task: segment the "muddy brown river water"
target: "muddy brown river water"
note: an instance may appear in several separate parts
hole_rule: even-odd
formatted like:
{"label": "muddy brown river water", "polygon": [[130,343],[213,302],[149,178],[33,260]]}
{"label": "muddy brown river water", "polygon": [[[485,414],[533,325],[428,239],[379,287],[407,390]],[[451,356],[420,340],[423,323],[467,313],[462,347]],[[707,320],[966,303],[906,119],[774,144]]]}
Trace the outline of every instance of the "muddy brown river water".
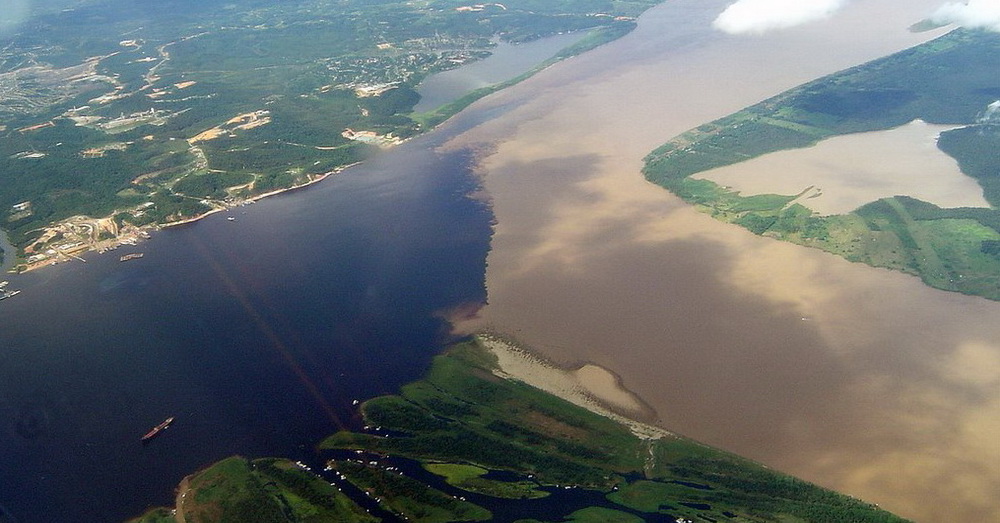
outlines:
{"label": "muddy brown river water", "polygon": [[822,215],[846,214],[865,204],[879,199],[903,194],[944,207],[989,207],[976,180],[962,173],[956,161],[937,148],[936,143],[940,133],[956,127],[931,124],[918,120],[891,130],[840,136],[824,140],[814,147],[776,152],[744,162],[699,173],[694,177],[709,179],[721,185],[730,187],[744,195],[765,194],[804,195],[798,202]]}
{"label": "muddy brown river water", "polygon": [[655,411],[656,422],[667,428],[871,502],[918,521],[990,521],[1000,519],[1000,365],[1000,303],[931,289],[912,276],[850,263],[832,255],[759,237],[701,214],[641,177],[642,156],[673,136],[809,80],[915,45],[943,32],[911,33],[906,29],[935,9],[941,0],[856,0],[827,20],[762,35],[730,36],[711,29],[710,22],[728,3],[721,0],[670,0],[642,17],[638,29],[625,38],[554,67],[473,107],[482,110],[503,106],[509,113],[462,134],[452,145],[486,144],[480,171],[497,220],[487,271],[488,305],[462,329],[490,328],[510,334],[538,353],[562,365],[594,364],[609,370]]}

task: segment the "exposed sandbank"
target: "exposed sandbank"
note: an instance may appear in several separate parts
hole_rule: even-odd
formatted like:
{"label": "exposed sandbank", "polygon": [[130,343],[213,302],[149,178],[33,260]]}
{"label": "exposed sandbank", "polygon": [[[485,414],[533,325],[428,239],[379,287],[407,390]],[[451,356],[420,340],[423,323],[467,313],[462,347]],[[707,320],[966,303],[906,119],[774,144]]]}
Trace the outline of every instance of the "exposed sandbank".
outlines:
{"label": "exposed sandbank", "polygon": [[634,420],[636,414],[641,414],[645,408],[641,401],[628,391],[622,388],[615,377],[603,368],[590,364],[575,370],[567,370],[556,367],[511,342],[488,334],[477,336],[482,345],[497,358],[501,376],[520,381],[596,413],[624,424],[639,438],[654,439],[671,435],[667,430]]}

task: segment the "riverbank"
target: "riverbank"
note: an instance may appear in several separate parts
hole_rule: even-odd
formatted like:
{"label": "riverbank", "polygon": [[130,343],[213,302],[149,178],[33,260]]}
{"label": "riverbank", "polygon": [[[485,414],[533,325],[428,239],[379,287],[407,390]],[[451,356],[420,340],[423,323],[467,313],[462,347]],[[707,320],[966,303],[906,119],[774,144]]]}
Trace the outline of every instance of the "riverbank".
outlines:
{"label": "riverbank", "polygon": [[[114,250],[124,245],[134,246],[142,240],[149,238],[152,233],[158,230],[194,223],[215,214],[257,202],[265,198],[305,188],[320,182],[332,175],[338,174],[349,168],[358,165],[363,162],[355,162],[322,174],[308,175],[308,181],[300,184],[255,195],[223,205],[216,205],[210,210],[198,215],[160,224],[154,224],[138,227],[130,227],[122,234],[112,239],[101,240],[93,243],[81,245],[71,249],[55,251],[51,257],[36,262],[15,264],[9,272],[25,273],[44,267],[68,261],[87,261],[79,255],[89,252],[97,251],[102,253],[109,250]],[[109,220],[109,216],[98,220]]]}
{"label": "riverbank", "polygon": [[232,205],[220,206],[200,215],[162,224],[154,227],[159,229],[179,226],[196,222],[209,216],[220,212],[224,212],[243,205],[250,204],[268,197],[304,188],[320,182],[332,175],[338,174],[349,168],[359,164],[362,162],[356,162],[326,173],[314,175],[309,175],[309,181],[286,188],[279,189],[252,196],[233,203]]}

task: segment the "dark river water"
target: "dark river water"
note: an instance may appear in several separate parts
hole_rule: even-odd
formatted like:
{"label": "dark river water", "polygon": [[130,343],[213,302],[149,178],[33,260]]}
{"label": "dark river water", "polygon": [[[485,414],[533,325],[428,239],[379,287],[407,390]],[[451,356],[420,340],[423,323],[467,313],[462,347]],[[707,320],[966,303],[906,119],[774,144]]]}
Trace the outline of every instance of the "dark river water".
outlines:
{"label": "dark river water", "polygon": [[[273,197],[228,213],[212,216],[198,223],[157,232],[150,241],[108,253],[86,255],[87,263],[74,262],[7,279],[23,293],[0,303],[0,504],[20,522],[117,521],[138,514],[149,504],[172,504],[172,490],[183,476],[227,455],[313,457],[313,447],[325,434],[357,424],[352,400],[396,391],[401,384],[419,378],[447,338],[447,327],[438,314],[462,304],[483,302],[485,259],[489,247],[491,215],[486,205],[466,196],[478,187],[469,173],[470,155],[464,150],[441,155],[432,151],[444,133],[405,144],[311,188]],[[176,416],[176,423],[147,447],[138,438],[168,416]],[[121,263],[117,258],[128,252],[145,252],[144,258]]]}

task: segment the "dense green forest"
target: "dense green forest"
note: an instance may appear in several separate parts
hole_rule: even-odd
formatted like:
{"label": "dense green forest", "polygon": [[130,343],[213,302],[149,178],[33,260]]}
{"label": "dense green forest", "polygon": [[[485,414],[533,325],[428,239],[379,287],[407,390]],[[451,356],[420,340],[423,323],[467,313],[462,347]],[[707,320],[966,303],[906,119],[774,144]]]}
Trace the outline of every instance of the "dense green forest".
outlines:
{"label": "dense green forest", "polygon": [[[996,103],[1000,97],[1000,34],[982,31],[957,30],[928,43],[800,86],[753,106],[680,135],[646,156],[645,176],[721,220],[738,224],[754,232],[826,250],[851,260],[916,274],[933,287],[1000,300],[1000,208],[1000,117]],[[964,126],[941,134],[938,147],[958,161],[961,171],[977,180],[990,207],[945,209],[902,195],[873,202],[845,215],[819,216],[794,201],[796,195],[762,195],[746,197],[707,180],[690,178],[693,174],[785,149],[807,147],[835,135],[896,128],[918,118],[931,123]]]}

